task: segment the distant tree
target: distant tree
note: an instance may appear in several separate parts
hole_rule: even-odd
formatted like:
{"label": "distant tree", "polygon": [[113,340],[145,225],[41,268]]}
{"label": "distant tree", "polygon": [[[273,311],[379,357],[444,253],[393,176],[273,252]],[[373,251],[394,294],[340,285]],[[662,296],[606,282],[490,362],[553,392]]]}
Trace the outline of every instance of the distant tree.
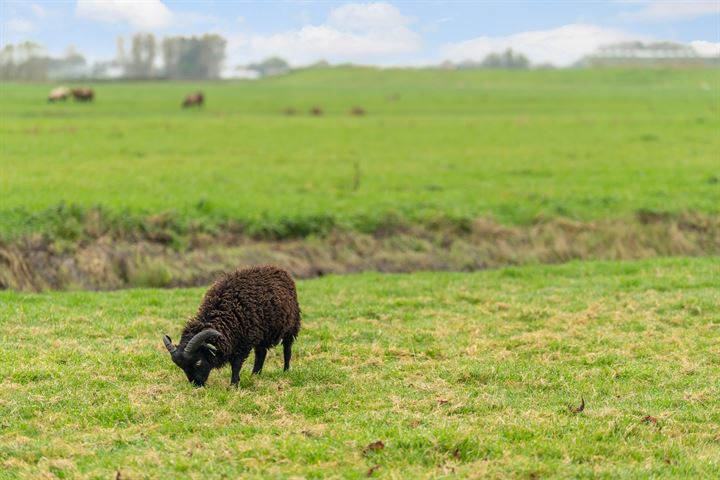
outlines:
{"label": "distant tree", "polygon": [[64,57],[56,58],[48,58],[47,71],[48,77],[53,78],[70,78],[83,76],[87,74],[86,67],[87,64],[84,56],[76,51],[74,47],[69,47],[66,52]]}
{"label": "distant tree", "polygon": [[117,65],[124,67],[127,61],[124,44],[124,39],[121,35],[116,38],[116,61]]}
{"label": "distant tree", "polygon": [[490,53],[481,61],[471,60],[469,59],[461,62],[456,65],[449,61],[443,62],[439,67],[446,69],[451,68],[455,68],[463,70],[472,69],[528,69],[530,66],[530,61],[522,54],[513,52],[513,49],[508,49],[501,53]]}
{"label": "distant tree", "polygon": [[201,63],[206,74],[206,78],[219,78],[222,70],[222,66],[225,59],[225,50],[227,42],[224,38],[216,34],[204,35],[201,39]]}
{"label": "distant tree", "polygon": [[480,63],[481,68],[498,69],[525,69],[529,68],[530,64],[529,60],[522,54],[513,52],[512,49],[508,49],[501,53],[492,53],[486,56],[484,60]]}
{"label": "distant tree", "polygon": [[12,44],[6,44],[0,52],[0,80],[12,80],[15,70],[15,63],[14,59],[15,53],[15,46]]}
{"label": "distant tree", "polygon": [[207,34],[200,37],[169,37],[164,39],[162,43],[162,52],[166,75],[170,78],[177,79],[210,79],[219,78],[225,56],[226,39],[216,34]]}
{"label": "distant tree", "polygon": [[48,64],[49,60],[42,46],[33,42],[26,41],[17,45],[9,44],[5,46],[0,54],[0,77],[4,80],[41,81],[47,79]]}
{"label": "distant tree", "polygon": [[331,65],[327,60],[321,59],[307,66],[309,67],[306,68],[313,68],[320,69],[331,68]]}
{"label": "distant tree", "polygon": [[255,70],[262,76],[269,76],[278,75],[286,73],[290,70],[290,65],[284,59],[277,57],[270,57],[259,63],[252,64],[247,67],[250,70]]}
{"label": "distant tree", "polygon": [[156,44],[154,36],[149,33],[147,34],[135,34],[132,39],[131,58],[125,67],[126,75],[135,78],[151,78],[154,74],[154,66],[156,51]]}

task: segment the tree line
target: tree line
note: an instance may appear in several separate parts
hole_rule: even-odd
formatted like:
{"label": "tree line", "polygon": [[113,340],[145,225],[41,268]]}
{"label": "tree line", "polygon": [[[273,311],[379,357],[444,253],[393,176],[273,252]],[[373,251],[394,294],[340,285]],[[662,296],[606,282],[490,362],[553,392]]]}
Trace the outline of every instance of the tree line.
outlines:
{"label": "tree line", "polygon": [[[216,79],[221,76],[227,42],[221,35],[207,34],[200,36],[181,36],[165,37],[158,41],[152,33],[137,33],[129,39],[129,53],[125,47],[125,39],[118,36],[115,59],[97,62],[90,66],[83,55],[71,48],[62,57],[50,57],[42,46],[32,42],[6,45],[0,52],[0,80],[29,81],[42,81],[50,79],[89,78],[104,78],[193,80]],[[530,61],[522,54],[508,49],[499,53],[491,53],[479,61],[470,59],[456,63],[447,61],[438,66],[447,69],[527,69],[531,67]],[[256,71],[259,76],[281,75],[293,69],[283,58],[271,57],[261,62],[253,63],[239,68]],[[318,62],[315,66],[328,66],[327,62]]]}
{"label": "tree line", "polygon": [[132,36],[130,40],[130,52],[126,54],[124,38],[118,37],[116,59],[89,64],[84,56],[71,48],[62,57],[51,57],[43,46],[32,42],[5,45],[0,52],[0,80],[39,81],[56,78],[76,78],[81,77],[104,78],[159,79],[181,79],[194,80],[219,78],[225,58],[226,41],[222,36],[215,34],[207,34],[200,36],[182,36],[166,37],[159,41],[152,34],[140,33]]}
{"label": "tree line", "polygon": [[458,63],[448,61],[441,63],[441,68],[464,70],[483,69],[499,69],[520,70],[529,69],[531,66],[529,59],[521,53],[515,52],[511,49],[507,49],[500,53],[489,53],[483,60],[479,61],[469,59]]}

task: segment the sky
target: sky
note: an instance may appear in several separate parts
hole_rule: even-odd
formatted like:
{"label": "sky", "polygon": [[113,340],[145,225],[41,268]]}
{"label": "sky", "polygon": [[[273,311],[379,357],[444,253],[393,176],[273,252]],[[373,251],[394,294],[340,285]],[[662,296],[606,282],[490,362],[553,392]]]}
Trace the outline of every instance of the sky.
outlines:
{"label": "sky", "polygon": [[720,0],[625,0],[549,1],[505,0],[355,2],[296,0],[238,1],[223,0],[0,0],[0,45],[30,40],[44,45],[51,54],[60,55],[72,45],[91,60],[108,60],[115,57],[117,36],[128,37],[137,32],[153,32],[157,37],[211,33],[218,33],[228,40],[226,65],[242,65],[271,56],[281,56],[296,66],[321,60],[381,65],[431,65],[446,60],[482,59],[489,53],[511,48],[528,56],[533,63],[552,63],[559,66],[569,65],[602,45],[629,40],[655,41],[666,40],[690,44],[703,55],[720,55]]}

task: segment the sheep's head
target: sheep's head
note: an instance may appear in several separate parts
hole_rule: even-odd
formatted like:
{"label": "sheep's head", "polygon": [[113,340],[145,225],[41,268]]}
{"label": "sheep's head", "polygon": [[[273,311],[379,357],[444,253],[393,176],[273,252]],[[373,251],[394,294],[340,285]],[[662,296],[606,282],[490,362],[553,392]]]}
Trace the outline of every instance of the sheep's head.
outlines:
{"label": "sheep's head", "polygon": [[174,363],[184,371],[189,381],[197,386],[203,386],[207,380],[214,364],[213,360],[217,347],[209,342],[221,336],[219,332],[213,329],[207,329],[198,333],[182,348],[174,346],[169,336],[165,335],[163,339],[165,346],[169,352]]}

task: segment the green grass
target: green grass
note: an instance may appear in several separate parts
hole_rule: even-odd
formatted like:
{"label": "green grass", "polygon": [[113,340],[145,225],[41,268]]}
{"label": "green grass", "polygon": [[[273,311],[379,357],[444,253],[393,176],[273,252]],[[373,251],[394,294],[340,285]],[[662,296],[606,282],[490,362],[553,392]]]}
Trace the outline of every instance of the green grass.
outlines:
{"label": "green grass", "polygon": [[[492,216],[505,223],[525,223],[540,217],[567,217],[584,220],[631,215],[639,210],[720,213],[720,134],[720,70],[670,71],[543,71],[519,72],[387,71],[357,68],[302,71],[285,77],[253,82],[207,83],[98,83],[96,104],[47,104],[44,99],[51,85],[4,85],[0,103],[0,237],[51,229],[58,204],[78,205],[81,210],[98,205],[122,219],[168,211],[181,223],[202,222],[213,225],[233,219],[252,231],[269,230],[287,236],[321,233],[333,225],[369,231],[391,214],[411,221]],[[203,110],[183,111],[179,104],[186,93],[201,87],[209,102]],[[317,103],[327,112],[322,118],[311,118],[306,111]],[[370,114],[357,119],[346,112],[357,104]],[[291,117],[280,112],[294,106],[302,113]],[[397,92],[400,101],[387,100]]]}
{"label": "green grass", "polygon": [[[132,290],[108,293],[0,294],[0,478],[112,478],[118,470],[124,478],[167,478],[178,474],[187,478],[364,477],[371,466],[380,465],[373,475],[388,478],[433,478],[454,476],[602,478],[708,478],[720,476],[720,352],[717,341],[720,327],[720,257],[617,263],[573,263],[561,266],[515,268],[469,274],[435,273],[327,277],[298,284],[305,319],[291,371],[283,374],[278,350],[270,353],[262,377],[250,377],[247,364],[238,390],[229,388],[229,368],[213,373],[206,389],[192,389],[161,346],[163,332],[176,337],[183,323],[197,309],[203,290]],[[379,439],[386,448],[363,454],[364,447]],[[587,405],[582,413],[571,413],[567,405],[577,405],[583,396]]]}
{"label": "green grass", "polygon": [[[328,277],[298,284],[305,320],[292,371],[283,374],[277,350],[271,354],[262,377],[251,377],[247,365],[238,390],[229,388],[229,368],[213,374],[206,389],[192,389],[162,347],[161,334],[176,336],[200,303],[202,289],[26,294],[0,291],[0,478],[120,478],[363,477],[377,464],[373,475],[390,478],[443,477],[720,477],[720,353],[717,340],[720,327],[720,257],[514,268],[470,274],[430,273]],[[720,215],[720,70],[471,72],[352,69],[308,70],[257,82],[207,83],[98,83],[96,104],[45,104],[49,85],[4,85],[0,101],[0,239],[41,232],[57,239],[48,250],[53,255],[73,250],[88,232],[145,232],[142,237],[180,246],[183,233],[227,224],[280,237],[320,235],[334,226],[371,232],[386,222],[427,222],[492,217],[506,224],[525,224],[539,218],[624,219],[643,210],[651,223],[664,213],[697,212],[700,219]],[[168,284],[172,272],[156,257],[132,281],[139,285]],[[39,253],[20,261],[4,249],[4,265],[21,273],[45,266]],[[201,87],[209,101],[203,110],[181,110],[182,96]],[[670,228],[657,234],[672,244],[685,238]],[[356,104],[370,113],[352,118],[347,111]],[[326,114],[314,119],[305,112],[319,104]],[[582,397],[587,405],[582,413],[569,411]],[[24,243],[28,253],[43,242],[35,238]],[[292,117],[280,113],[290,106],[302,112]],[[363,452],[378,439],[385,449]],[[56,276],[73,264],[60,262]]]}

